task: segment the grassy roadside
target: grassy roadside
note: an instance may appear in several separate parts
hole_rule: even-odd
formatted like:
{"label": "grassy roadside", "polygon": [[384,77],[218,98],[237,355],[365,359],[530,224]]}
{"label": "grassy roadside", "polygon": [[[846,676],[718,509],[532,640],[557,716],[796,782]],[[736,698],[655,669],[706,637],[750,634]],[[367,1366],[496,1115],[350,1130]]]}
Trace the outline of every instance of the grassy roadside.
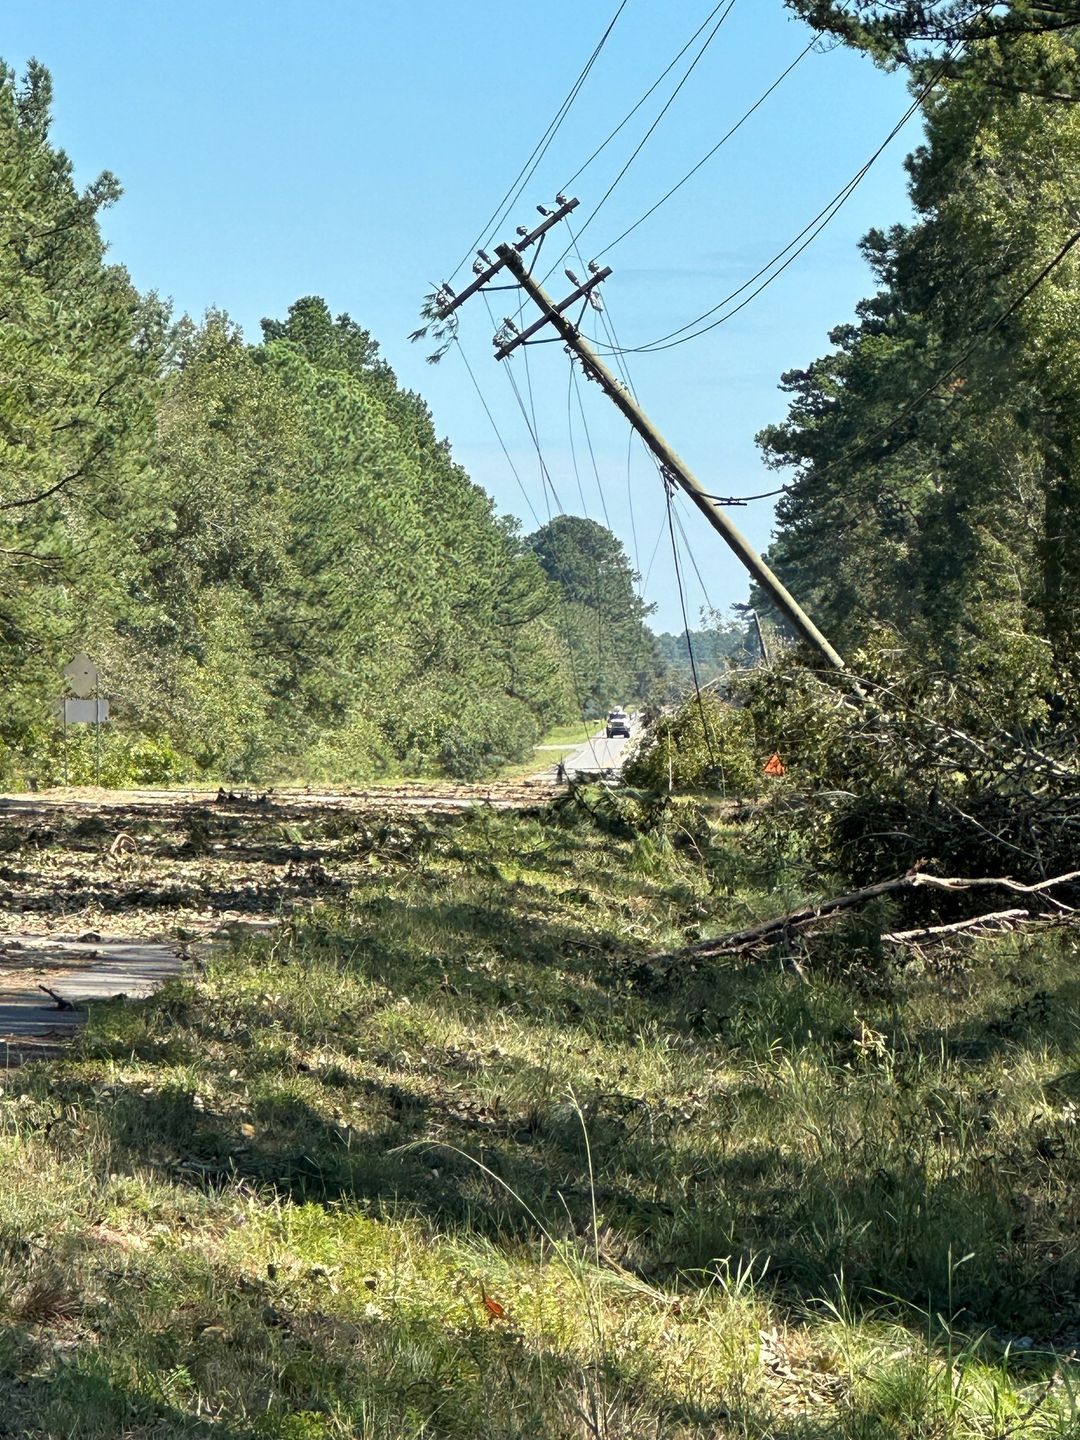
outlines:
{"label": "grassy roadside", "polygon": [[555,767],[558,762],[582,747],[600,729],[602,722],[597,720],[557,726],[543,735],[530,756],[521,761],[511,762],[499,768],[491,778],[501,780],[514,780],[530,777]]}
{"label": "grassy roadside", "polygon": [[9,1074],[0,1105],[0,1434],[43,1436],[525,1437],[998,1437],[1079,1435],[1071,1347],[1079,1342],[1080,980],[1068,931],[968,945],[930,962],[881,955],[870,927],[854,922],[812,951],[689,970],[648,959],[677,941],[787,904],[782,876],[753,869],[734,834],[690,813],[649,834],[613,836],[565,812],[564,823],[490,813],[406,822],[372,859],[347,902],[288,923],[274,940],[219,953],[206,974],[145,1004],[104,1007],[71,1057]]}

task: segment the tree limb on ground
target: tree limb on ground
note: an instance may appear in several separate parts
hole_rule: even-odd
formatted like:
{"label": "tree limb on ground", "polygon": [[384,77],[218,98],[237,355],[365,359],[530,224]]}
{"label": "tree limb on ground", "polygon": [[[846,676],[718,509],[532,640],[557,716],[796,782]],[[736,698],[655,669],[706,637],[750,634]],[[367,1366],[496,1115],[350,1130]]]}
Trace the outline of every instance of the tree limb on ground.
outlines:
{"label": "tree limb on ground", "polygon": [[1005,877],[949,878],[914,872],[834,897],[696,944],[681,952],[685,955],[707,957],[749,948],[793,929],[800,929],[833,914],[885,895],[920,889],[929,889],[956,893],[979,889],[1000,889],[1019,894],[1045,896],[1059,913],[1073,913],[1071,908],[1047,893],[1057,887],[1080,881],[1080,871],[1074,871],[1029,885]]}
{"label": "tree limb on ground", "polygon": [[948,924],[933,926],[926,926],[904,931],[887,932],[880,937],[884,943],[920,943],[967,931],[1006,928],[1033,918],[1027,909],[1016,908],[992,912]]}

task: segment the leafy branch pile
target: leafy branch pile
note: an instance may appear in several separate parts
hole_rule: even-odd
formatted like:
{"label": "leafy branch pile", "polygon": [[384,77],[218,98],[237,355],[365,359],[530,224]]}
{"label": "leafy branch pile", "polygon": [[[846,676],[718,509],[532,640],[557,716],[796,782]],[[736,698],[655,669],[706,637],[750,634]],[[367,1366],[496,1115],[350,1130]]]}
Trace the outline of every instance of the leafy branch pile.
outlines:
{"label": "leafy branch pile", "polygon": [[1019,689],[995,694],[979,677],[947,675],[886,652],[861,654],[863,669],[858,691],[840,686],[792,663],[747,677],[739,687],[761,734],[782,736],[787,774],[758,818],[759,844],[781,847],[823,872],[865,885],[918,868],[949,875],[1012,877],[1030,883],[1073,870],[1080,836],[1080,776],[1074,732],[1067,722],[1053,718],[1049,704],[1029,705]]}

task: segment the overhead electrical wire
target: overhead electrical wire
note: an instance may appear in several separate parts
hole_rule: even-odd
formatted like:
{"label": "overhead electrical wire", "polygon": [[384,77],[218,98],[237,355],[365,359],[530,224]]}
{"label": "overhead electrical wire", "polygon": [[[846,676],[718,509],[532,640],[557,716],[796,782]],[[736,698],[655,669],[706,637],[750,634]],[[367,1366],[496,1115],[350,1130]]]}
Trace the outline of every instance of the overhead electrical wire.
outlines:
{"label": "overhead electrical wire", "polygon": [[710,727],[704,706],[695,656],[691,639],[680,558],[673,517],[673,488],[669,481],[665,486],[667,521],[671,542],[673,559],[686,645],[697,703],[702,724],[703,736],[713,765],[718,764]]}
{"label": "overhead electrical wire", "polygon": [[610,520],[604,495],[595,453],[577,378],[576,368],[572,367],[573,385],[581,416],[592,468],[600,500],[602,512],[604,516],[605,525],[610,529]]}
{"label": "overhead electrical wire", "polygon": [[[510,368],[506,366],[506,372],[519,409],[537,454],[544,485],[545,504],[549,526],[553,518],[550,495],[554,500],[557,511],[561,514],[565,512],[551,478],[539,439]],[[584,698],[565,616],[561,616],[571,683],[577,704],[578,712],[584,722],[585,714]],[[539,529],[542,524],[526,492],[496,423],[471,370],[467,365],[482,404],[499,440],[500,445],[525,497],[527,505]],[[594,746],[594,737],[586,732],[584,738],[589,746],[598,769],[602,768]],[[561,564],[556,558],[556,565],[565,584],[565,577]],[[458,348],[464,360],[464,354],[459,343]]]}
{"label": "overhead electrical wire", "polygon": [[[640,599],[643,590],[632,480],[632,459],[634,432],[631,428],[627,445],[626,488],[633,549],[635,581]],[[599,318],[611,345],[618,348],[619,344],[613,321],[606,306],[602,302],[599,307]],[[634,399],[637,397],[628,366],[619,353],[615,357],[616,368]],[[588,268],[571,226],[567,220],[567,228],[572,238],[573,248],[584,273]],[[592,339],[596,342],[595,327]]]}
{"label": "overhead electrical wire", "polygon": [[682,517],[677,507],[675,513],[675,520],[687,552],[689,556],[705,602],[710,611],[716,611],[703,578],[684,526]]}
{"label": "overhead electrical wire", "polygon": [[[673,91],[643,136],[578,231],[579,236],[588,228],[623,178],[657,128],[705,54],[716,35],[734,7],[736,0],[727,0],[726,6]],[[566,248],[548,274],[562,262],[571,247]]]}
{"label": "overhead electrical wire", "polygon": [[481,404],[494,432],[500,447],[526,504],[538,528],[540,528],[541,522],[532,503],[527,490],[513,461],[496,422],[457,336],[454,336],[454,342],[474,387]]}
{"label": "overhead electrical wire", "polygon": [[[954,46],[948,57],[921,89],[870,157],[832,198],[789,242],[740,286],[694,319],[651,342],[622,349],[622,353],[655,353],[696,339],[730,320],[772,283],[809,247],[836,215],[887,148],[921,106],[957,53],[960,46]],[[702,323],[742,295],[763,277],[762,282],[736,306],[707,325]]]}
{"label": "overhead electrical wire", "polygon": [[[627,472],[627,491],[635,554],[635,569],[642,592],[645,585],[641,583],[640,566],[637,551],[636,523],[634,516],[633,493],[631,474],[631,460],[633,441],[637,433],[632,427],[628,439]],[[665,496],[665,506],[670,524],[671,494],[668,481],[656,457],[646,447],[646,452],[654,465]],[[676,512],[677,522],[707,604],[712,608],[712,604],[684,530],[681,519]],[[627,362],[621,354],[615,354],[615,364],[623,382],[636,401],[636,392]],[[613,345],[618,346],[613,319],[609,314],[606,305],[599,309],[599,320]],[[685,643],[689,653],[692,670],[696,677],[696,663],[690,629],[685,625],[686,615],[684,603],[683,609]],[[572,247],[584,270],[585,264],[580,247],[571,227],[567,221],[567,227],[572,237]],[[650,574],[664,529],[663,525],[650,559],[649,570]],[[588,433],[583,406],[582,419]],[[595,326],[591,338],[596,343]],[[576,370],[572,370],[576,385]],[[596,480],[599,486],[599,474]],[[605,521],[607,515],[605,506]]]}
{"label": "overhead electrical wire", "polygon": [[628,1],[621,0],[601,37],[546,130],[473,242],[449,278],[453,281],[487,235],[494,235],[500,228],[542,160],[575,101],[588,76],[607,42]]}
{"label": "overhead electrical wire", "polygon": [[866,454],[907,420],[948,380],[955,374],[980,345],[992,335],[1050,276],[1080,242],[1080,229],[1070,235],[1027,285],[991,322],[980,329],[957,358],[934,378],[901,412],[846,455],[842,455],[826,468],[831,469],[850,464]]}
{"label": "overhead electrical wire", "polygon": [[573,423],[572,404],[574,393],[574,372],[572,364],[569,371],[567,390],[567,425],[572,466],[583,515],[587,515],[587,507],[577,457],[573,431]]}
{"label": "overhead electrical wire", "polygon": [[566,182],[559,188],[563,194],[569,192],[570,188],[619,133],[654,92],[714,17],[723,7],[725,0],[720,0],[657,78],[607,136]]}
{"label": "overhead electrical wire", "polygon": [[696,174],[737,132],[813,49],[820,39],[818,34],[809,43],[711,148],[703,157],[699,160],[658,200],[619,235],[597,252],[593,258],[597,259],[622,241],[648,219]]}

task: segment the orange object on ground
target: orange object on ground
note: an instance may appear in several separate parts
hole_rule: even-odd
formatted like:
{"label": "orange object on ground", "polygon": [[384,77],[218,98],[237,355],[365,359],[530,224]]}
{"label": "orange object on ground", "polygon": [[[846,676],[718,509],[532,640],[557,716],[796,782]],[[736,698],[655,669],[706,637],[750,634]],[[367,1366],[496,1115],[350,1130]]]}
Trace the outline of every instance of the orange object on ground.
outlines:
{"label": "orange object on ground", "polygon": [[771,776],[783,776],[786,772],[785,766],[782,763],[778,753],[774,752],[765,764],[763,768],[763,774]]}

